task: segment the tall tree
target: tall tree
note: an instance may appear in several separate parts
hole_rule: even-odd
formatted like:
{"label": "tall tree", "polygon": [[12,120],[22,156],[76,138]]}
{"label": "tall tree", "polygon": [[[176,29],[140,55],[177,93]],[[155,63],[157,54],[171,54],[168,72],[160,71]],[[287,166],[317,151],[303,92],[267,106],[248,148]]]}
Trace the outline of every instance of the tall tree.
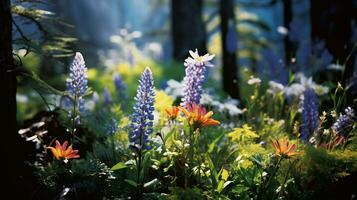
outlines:
{"label": "tall tree", "polygon": [[0,123],[2,140],[1,149],[3,162],[1,163],[5,169],[2,174],[4,182],[2,188],[7,195],[10,190],[8,189],[13,189],[16,173],[15,169],[19,163],[17,162],[16,154],[18,146],[17,145],[18,138],[17,137],[16,105],[16,93],[17,83],[15,74],[12,70],[14,69],[14,65],[12,49],[12,21],[10,0],[0,0],[0,71],[0,85],[2,89],[1,91],[0,106],[1,111],[0,114]]}
{"label": "tall tree", "polygon": [[234,7],[233,0],[220,0],[220,13],[221,21],[220,25],[222,44],[222,55],[223,71],[222,69],[223,75],[223,90],[233,98],[239,99],[240,95],[239,94],[239,89],[238,85],[239,83],[238,74],[239,72],[237,63],[237,59],[235,49],[236,51],[237,39],[230,39],[234,37],[235,31],[235,20]]}
{"label": "tall tree", "polygon": [[[338,61],[340,64],[344,64],[349,54],[351,53],[353,44],[352,45],[350,41],[351,33],[351,23],[355,12],[353,4],[353,0],[311,0],[311,7],[310,11],[311,21],[311,36],[313,41],[320,40],[325,41],[326,46],[330,52],[334,57],[334,61]],[[343,80],[347,82],[352,76],[353,74],[353,55],[350,60],[346,63]]]}
{"label": "tall tree", "polygon": [[202,0],[171,0],[171,26],[173,46],[173,56],[175,60],[182,62],[188,55],[189,50],[193,50],[197,48],[200,53],[207,53],[206,42],[206,34],[205,27],[204,23],[202,19]]}
{"label": "tall tree", "polygon": [[[284,23],[284,27],[288,29],[289,29],[291,21],[292,21],[293,14],[292,5],[292,0],[283,0],[283,7]],[[295,51],[292,43],[290,40],[288,35],[286,35],[284,39],[285,57],[285,62],[288,67],[289,63],[290,65],[291,59],[294,55]]]}

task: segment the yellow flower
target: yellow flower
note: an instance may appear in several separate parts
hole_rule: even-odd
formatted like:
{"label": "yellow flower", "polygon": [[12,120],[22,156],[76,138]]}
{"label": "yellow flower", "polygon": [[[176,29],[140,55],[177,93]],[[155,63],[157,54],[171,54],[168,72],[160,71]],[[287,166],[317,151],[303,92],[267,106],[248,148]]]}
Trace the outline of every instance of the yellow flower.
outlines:
{"label": "yellow flower", "polygon": [[59,141],[57,140],[56,139],[56,144],[55,148],[53,147],[48,147],[56,158],[58,160],[60,160],[60,158],[64,158],[66,163],[68,160],[69,159],[77,158],[81,157],[77,154],[78,152],[78,150],[73,150],[71,145],[67,149],[68,141],[66,141],[61,145]]}
{"label": "yellow flower", "polygon": [[180,109],[185,115],[190,125],[193,125],[200,128],[211,126],[216,126],[220,125],[220,122],[211,118],[211,117],[214,113],[211,111],[207,112],[205,108],[201,106],[194,103],[193,104],[188,106],[188,109],[181,107],[180,108]]}
{"label": "yellow flower", "polygon": [[231,140],[239,140],[244,138],[251,139],[257,138],[260,136],[256,134],[249,125],[245,124],[244,123],[243,127],[239,128],[235,128],[234,131],[230,132],[227,136],[231,138]]}
{"label": "yellow flower", "polygon": [[283,139],[279,140],[275,139],[273,141],[272,139],[272,144],[275,149],[276,150],[275,155],[281,156],[287,158],[289,158],[293,156],[300,155],[300,153],[298,152],[296,152],[297,146],[296,144],[289,145],[289,141],[287,139]]}
{"label": "yellow flower", "polygon": [[166,109],[170,108],[174,101],[173,99],[162,90],[156,90],[155,93],[155,102],[154,106],[157,112],[156,114],[158,114],[158,123],[160,124],[164,124],[164,123],[167,118],[166,119],[167,114]]}

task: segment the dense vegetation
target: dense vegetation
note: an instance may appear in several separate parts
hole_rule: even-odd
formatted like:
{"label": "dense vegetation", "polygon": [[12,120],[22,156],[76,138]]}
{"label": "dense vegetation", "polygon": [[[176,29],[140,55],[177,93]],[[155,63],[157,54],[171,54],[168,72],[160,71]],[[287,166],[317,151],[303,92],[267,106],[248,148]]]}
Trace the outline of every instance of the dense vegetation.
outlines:
{"label": "dense vegetation", "polygon": [[[262,4],[252,1],[251,7],[271,6],[280,2],[284,10],[284,25],[276,29],[282,36],[283,52],[265,37],[271,32],[269,25],[231,0],[207,1],[210,9],[217,7],[208,17],[202,9],[203,0],[171,1],[172,57],[165,60],[160,44],[153,43],[142,49],[135,41],[142,33],[123,28],[109,40],[117,46],[112,49],[115,59],[108,54],[94,54],[84,39],[72,37],[70,25],[54,17],[52,12],[32,7],[37,1],[5,1],[0,4],[0,47],[1,84],[4,88],[4,96],[0,102],[2,110],[0,121],[4,132],[2,149],[4,153],[5,181],[10,180],[5,188],[15,189],[18,193],[8,190],[5,194],[33,199],[275,199],[356,199],[357,171],[357,155],[356,76],[353,72],[357,63],[355,38],[342,35],[355,24],[350,16],[347,30],[340,22],[345,22],[344,16],[330,20],[330,27],[342,27],[339,34],[335,29],[329,31],[339,36],[336,41],[315,27],[324,28],[320,18],[325,16],[323,8],[340,12],[350,4],[321,3],[320,9],[311,0],[311,38],[301,38],[300,24],[292,20],[292,1],[268,1]],[[37,28],[34,34],[26,33],[22,27],[33,23]],[[158,0],[157,7],[166,4]],[[249,0],[240,3],[250,5]]]}

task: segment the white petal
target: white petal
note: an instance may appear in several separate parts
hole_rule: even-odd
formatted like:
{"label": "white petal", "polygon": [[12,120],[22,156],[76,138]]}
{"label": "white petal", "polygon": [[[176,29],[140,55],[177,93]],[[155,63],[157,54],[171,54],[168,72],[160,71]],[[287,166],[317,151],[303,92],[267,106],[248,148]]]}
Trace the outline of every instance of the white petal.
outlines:
{"label": "white petal", "polygon": [[190,50],[189,53],[191,56],[191,57],[195,59],[199,57],[197,50],[197,48],[195,52],[194,52]]}

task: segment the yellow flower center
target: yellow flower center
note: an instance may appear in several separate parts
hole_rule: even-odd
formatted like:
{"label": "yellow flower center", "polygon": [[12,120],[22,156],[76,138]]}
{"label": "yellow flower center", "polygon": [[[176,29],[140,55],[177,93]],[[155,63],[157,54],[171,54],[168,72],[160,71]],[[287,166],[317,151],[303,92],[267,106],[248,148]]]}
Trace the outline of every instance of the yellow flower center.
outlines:
{"label": "yellow flower center", "polygon": [[200,56],[196,58],[196,61],[201,62],[205,61],[204,60],[203,56]]}

